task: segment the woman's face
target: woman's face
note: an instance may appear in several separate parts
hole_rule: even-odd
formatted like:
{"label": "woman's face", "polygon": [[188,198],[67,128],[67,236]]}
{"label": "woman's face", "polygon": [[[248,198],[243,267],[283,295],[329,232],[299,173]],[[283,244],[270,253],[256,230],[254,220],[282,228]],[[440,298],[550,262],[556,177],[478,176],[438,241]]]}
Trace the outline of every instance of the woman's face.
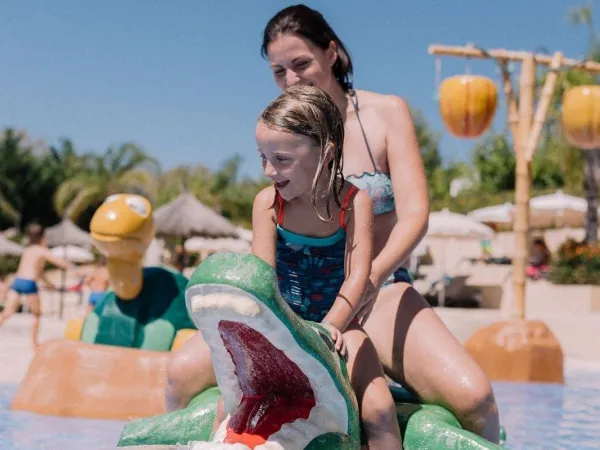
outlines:
{"label": "woman's face", "polygon": [[290,86],[298,84],[316,86],[330,93],[331,84],[337,82],[333,74],[332,67],[337,58],[336,44],[332,41],[326,50],[321,49],[308,40],[293,34],[280,34],[268,46],[268,57],[277,85],[283,90]]}

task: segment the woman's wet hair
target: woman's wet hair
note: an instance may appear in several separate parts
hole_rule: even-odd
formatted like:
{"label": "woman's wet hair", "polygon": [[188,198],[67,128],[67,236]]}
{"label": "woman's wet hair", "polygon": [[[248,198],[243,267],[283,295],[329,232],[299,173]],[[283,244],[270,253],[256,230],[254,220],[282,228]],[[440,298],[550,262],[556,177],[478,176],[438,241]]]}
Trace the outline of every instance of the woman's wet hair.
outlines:
{"label": "woman's wet hair", "polygon": [[[312,184],[311,203],[316,213],[321,220],[328,221],[332,219],[330,208],[330,201],[332,196],[338,207],[341,207],[339,195],[344,185],[344,178],[342,173],[343,159],[344,125],[342,115],[333,100],[325,91],[313,86],[303,86],[299,85],[288,88],[265,108],[258,119],[270,128],[282,131],[305,136],[311,139],[320,150],[320,158],[319,165]],[[318,210],[316,205],[319,181],[323,175],[329,178],[326,181],[327,190],[326,205],[327,217],[322,217]],[[329,154],[333,157],[326,165]]]}
{"label": "woman's wet hair", "polygon": [[337,49],[337,58],[332,68],[334,76],[345,92],[352,90],[352,83],[353,67],[350,55],[343,43],[324,18],[321,13],[302,4],[298,4],[283,9],[270,19],[264,30],[261,51],[263,57],[268,57],[268,45],[281,34],[295,34],[308,40],[321,49],[326,50],[329,46],[331,41],[335,42]]}

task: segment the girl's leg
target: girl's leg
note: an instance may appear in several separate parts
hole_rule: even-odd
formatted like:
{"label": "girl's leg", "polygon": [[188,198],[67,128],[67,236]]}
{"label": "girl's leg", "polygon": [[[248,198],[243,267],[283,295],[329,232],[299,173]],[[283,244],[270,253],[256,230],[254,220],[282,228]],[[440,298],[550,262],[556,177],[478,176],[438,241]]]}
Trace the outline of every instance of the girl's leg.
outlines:
{"label": "girl's leg", "polygon": [[465,429],[473,432],[495,443],[499,442],[499,425],[498,412],[491,384],[481,369],[447,328],[419,293],[407,283],[396,283],[381,289],[371,314],[363,324],[364,328],[377,350],[385,371],[391,378],[412,388],[425,402],[442,405],[454,413]]}
{"label": "girl's leg", "polygon": [[396,414],[395,405],[385,378],[384,373],[375,348],[373,344],[362,328],[357,324],[353,324],[344,332],[344,337],[348,350],[348,372],[358,400],[362,427],[367,443],[367,448],[376,449],[402,450],[401,436]]}
{"label": "girl's leg", "polygon": [[216,386],[217,382],[212,364],[209,346],[205,342],[200,332],[199,332],[184,343],[181,348],[172,353],[167,372],[166,402],[168,411],[185,408],[192,399],[198,394],[207,388],[212,386]]}

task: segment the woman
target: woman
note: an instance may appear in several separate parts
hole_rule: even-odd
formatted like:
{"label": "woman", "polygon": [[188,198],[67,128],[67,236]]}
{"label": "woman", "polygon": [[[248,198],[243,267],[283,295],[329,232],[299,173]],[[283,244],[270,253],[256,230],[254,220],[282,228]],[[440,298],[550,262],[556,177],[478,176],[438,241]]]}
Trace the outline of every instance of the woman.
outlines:
{"label": "woman", "polygon": [[[283,9],[268,22],[264,34],[262,53],[268,60],[278,86],[282,89],[295,84],[310,84],[325,90],[334,100],[344,116],[346,135],[344,143],[344,174],[348,180],[367,191],[372,198],[374,216],[374,257],[370,279],[370,288],[364,300],[362,325],[376,348],[386,373],[393,379],[412,388],[425,402],[443,405],[452,411],[467,429],[497,443],[499,439],[499,425],[497,409],[492,389],[488,379],[421,296],[412,288],[410,276],[405,268],[411,252],[426,232],[429,210],[428,192],[421,156],[408,106],[399,97],[354,89],[351,82],[352,68],[351,59],[342,42],[319,13],[302,4]],[[209,348],[198,334],[175,353],[169,369],[168,404],[171,409],[184,407],[195,394],[216,381],[211,369]]]}

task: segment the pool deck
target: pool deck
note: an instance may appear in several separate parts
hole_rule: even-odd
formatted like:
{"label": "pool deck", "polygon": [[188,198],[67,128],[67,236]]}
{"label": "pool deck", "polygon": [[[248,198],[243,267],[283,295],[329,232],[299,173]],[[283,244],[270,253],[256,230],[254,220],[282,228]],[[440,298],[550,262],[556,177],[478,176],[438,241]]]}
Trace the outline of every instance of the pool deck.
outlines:
{"label": "pool deck", "polygon": [[[546,320],[558,336],[564,336],[568,334],[570,338],[561,343],[565,354],[565,368],[568,372],[573,368],[584,368],[600,371],[600,340],[594,339],[600,326],[600,317],[578,318],[576,322],[559,317]],[[5,361],[0,370],[0,383],[19,383],[26,373],[34,355],[30,338],[31,316],[27,314],[15,314],[0,329],[0,361]],[[501,320],[505,320],[506,316],[499,310],[484,310],[445,308],[436,308],[437,313],[460,342],[464,342],[479,328]],[[83,314],[85,306],[78,303],[78,296],[74,294],[66,294],[63,320],[57,317],[58,293],[53,293],[44,297],[43,308],[45,312],[40,327],[40,342],[62,337],[68,319],[79,317]],[[563,333],[563,328],[568,328],[571,333]]]}

